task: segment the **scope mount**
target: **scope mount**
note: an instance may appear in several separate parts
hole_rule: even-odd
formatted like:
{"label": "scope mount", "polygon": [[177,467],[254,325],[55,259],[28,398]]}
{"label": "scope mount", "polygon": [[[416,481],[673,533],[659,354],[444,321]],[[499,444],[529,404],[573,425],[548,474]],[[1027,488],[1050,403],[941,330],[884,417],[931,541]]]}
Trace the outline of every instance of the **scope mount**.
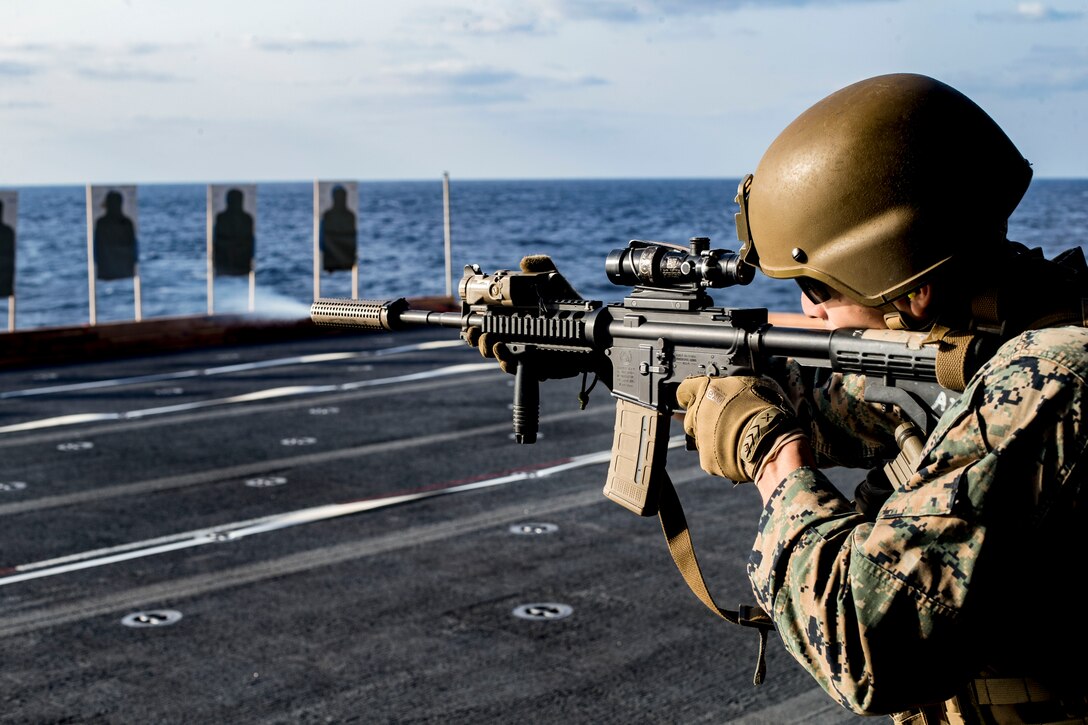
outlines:
{"label": "scope mount", "polygon": [[681,290],[677,289],[645,286],[639,285],[632,290],[631,294],[624,298],[624,305],[631,308],[663,310],[692,311],[704,309],[713,306],[714,301],[706,291],[698,288]]}

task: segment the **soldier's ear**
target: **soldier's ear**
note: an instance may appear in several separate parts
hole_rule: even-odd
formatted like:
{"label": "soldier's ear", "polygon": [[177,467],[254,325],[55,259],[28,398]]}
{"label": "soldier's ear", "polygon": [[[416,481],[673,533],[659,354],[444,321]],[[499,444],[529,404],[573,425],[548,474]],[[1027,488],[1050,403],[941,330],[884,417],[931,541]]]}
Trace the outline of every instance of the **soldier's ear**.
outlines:
{"label": "soldier's ear", "polygon": [[932,285],[927,283],[905,296],[897,299],[893,303],[895,310],[899,313],[891,312],[885,314],[885,318],[892,329],[902,329],[893,325],[897,324],[903,326],[907,329],[920,329],[925,323],[930,322],[937,312],[935,305],[935,291]]}
{"label": "soldier's ear", "polygon": [[934,294],[933,285],[926,283],[907,296],[909,306],[908,314],[917,319],[927,319],[932,316],[933,312]]}

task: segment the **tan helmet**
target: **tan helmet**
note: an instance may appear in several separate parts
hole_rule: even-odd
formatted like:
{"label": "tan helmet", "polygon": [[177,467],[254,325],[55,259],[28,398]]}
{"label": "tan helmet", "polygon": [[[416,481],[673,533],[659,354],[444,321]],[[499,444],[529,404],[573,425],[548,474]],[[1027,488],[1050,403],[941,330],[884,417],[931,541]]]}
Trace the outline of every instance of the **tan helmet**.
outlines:
{"label": "tan helmet", "polygon": [[1005,237],[1007,220],[1029,186],[1031,167],[996,123],[976,104],[950,86],[923,75],[895,74],[866,79],[836,92],[806,110],[773,141],[752,175],[742,182],[737,199],[742,207],[737,219],[743,258],[774,278],[805,278],[822,282],[865,306],[890,308],[890,302],[913,291],[951,260],[983,261],[982,255],[998,252]]}

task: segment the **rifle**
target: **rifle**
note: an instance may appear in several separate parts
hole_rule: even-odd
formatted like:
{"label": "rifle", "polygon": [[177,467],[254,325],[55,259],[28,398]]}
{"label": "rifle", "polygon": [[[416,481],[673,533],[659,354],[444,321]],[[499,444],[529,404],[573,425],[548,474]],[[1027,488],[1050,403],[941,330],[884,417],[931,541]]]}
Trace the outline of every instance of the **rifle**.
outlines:
{"label": "rifle", "polygon": [[[908,420],[896,434],[903,453],[885,468],[892,477],[913,469],[924,439],[958,395],[937,382],[935,345],[926,344],[926,333],[884,330],[782,328],[769,324],[766,308],[717,308],[706,289],[749,284],[755,269],[730,250],[711,249],[708,237],[694,237],[688,247],[633,239],[626,248],[612,250],[605,260],[605,273],[613,284],[633,288],[621,302],[607,304],[594,300],[558,298],[553,288],[570,289],[554,269],[539,272],[501,270],[487,275],[476,265],[467,265],[459,285],[460,312],[413,310],[404,298],[389,300],[318,299],[311,307],[311,319],[318,325],[394,330],[415,324],[457,328],[467,341],[472,327],[489,335],[489,340],[503,342],[516,361],[512,425],[518,443],[535,442],[539,411],[539,380],[548,376],[540,361],[560,356],[568,367],[610,378],[616,413],[612,455],[604,489],[605,496],[641,516],[659,515],[677,565],[698,597],[715,612],[731,621],[767,629],[769,620],[759,609],[723,610],[714,603],[703,584],[675,493],[665,471],[669,422],[678,409],[675,390],[686,377],[764,373],[776,358],[791,357],[803,366],[866,376],[866,401],[898,405]],[[688,578],[693,568],[699,580]]]}
{"label": "rifle", "polygon": [[664,469],[670,417],[679,410],[674,391],[687,376],[762,374],[776,357],[791,357],[804,366],[867,376],[866,401],[898,405],[915,427],[914,437],[924,438],[959,394],[937,383],[936,346],[924,344],[927,333],[883,330],[781,328],[769,324],[766,308],[716,308],[706,289],[749,284],[755,271],[730,250],[709,250],[709,238],[695,237],[687,249],[672,244],[635,240],[609,254],[604,265],[610,282],[634,288],[622,302],[607,304],[594,300],[554,298],[549,291],[559,272],[498,271],[485,275],[477,265],[467,265],[459,285],[461,312],[413,310],[404,298],[387,301],[322,298],[312,303],[311,318],[318,325],[394,330],[415,324],[457,328],[465,337],[473,327],[504,343],[520,364],[516,366],[512,426],[517,443],[535,443],[539,410],[539,378],[547,373],[533,368],[533,353],[542,350],[563,355],[565,364],[596,374],[606,370],[617,405],[614,449],[604,495],[641,516],[657,514],[655,471]]}

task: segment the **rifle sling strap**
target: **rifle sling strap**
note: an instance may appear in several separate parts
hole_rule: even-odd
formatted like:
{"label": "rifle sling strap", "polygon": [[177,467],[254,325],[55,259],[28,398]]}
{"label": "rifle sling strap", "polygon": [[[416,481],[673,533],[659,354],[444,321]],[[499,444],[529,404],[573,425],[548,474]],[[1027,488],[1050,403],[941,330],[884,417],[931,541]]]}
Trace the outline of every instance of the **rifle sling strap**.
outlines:
{"label": "rifle sling strap", "polygon": [[742,605],[735,611],[724,609],[717,605],[709,591],[697,560],[689,530],[679,498],[667,473],[663,475],[659,487],[658,514],[670,553],[676,565],[688,586],[704,605],[721,618],[732,623],[756,628],[759,635],[759,651],[753,682],[756,686],[763,682],[766,672],[765,656],[768,630],[775,628],[770,618],[760,607]]}

